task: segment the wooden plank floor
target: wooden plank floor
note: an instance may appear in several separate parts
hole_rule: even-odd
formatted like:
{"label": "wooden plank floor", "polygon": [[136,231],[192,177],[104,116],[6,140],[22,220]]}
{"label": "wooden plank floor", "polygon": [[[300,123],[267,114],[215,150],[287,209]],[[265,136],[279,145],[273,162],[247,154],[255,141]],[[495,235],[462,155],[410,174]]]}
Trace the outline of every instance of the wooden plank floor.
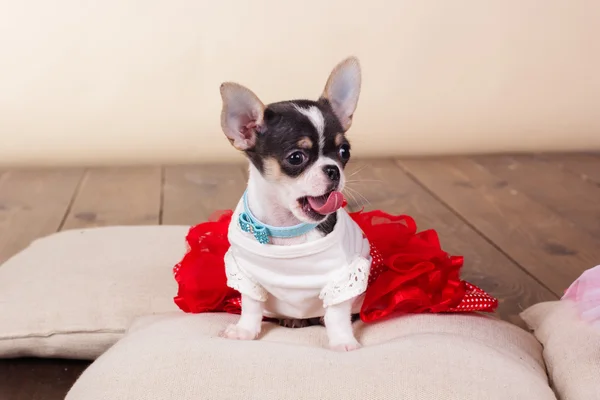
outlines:
{"label": "wooden plank floor", "polygon": [[[512,155],[390,160],[354,160],[348,168],[349,186],[347,193],[350,208],[383,209],[389,212],[409,214],[415,218],[420,229],[437,229],[444,248],[451,253],[465,255],[464,277],[500,298],[498,317],[522,326],[518,313],[536,302],[559,298],[567,286],[584,270],[600,263],[600,154],[554,154],[550,155]],[[28,245],[31,240],[63,229],[117,225],[193,224],[205,220],[214,210],[233,207],[244,189],[247,174],[245,166],[231,165],[185,166],[49,170],[17,170],[0,171],[0,263]],[[62,399],[72,383],[89,363],[80,361],[20,359],[0,361],[0,400]]]}

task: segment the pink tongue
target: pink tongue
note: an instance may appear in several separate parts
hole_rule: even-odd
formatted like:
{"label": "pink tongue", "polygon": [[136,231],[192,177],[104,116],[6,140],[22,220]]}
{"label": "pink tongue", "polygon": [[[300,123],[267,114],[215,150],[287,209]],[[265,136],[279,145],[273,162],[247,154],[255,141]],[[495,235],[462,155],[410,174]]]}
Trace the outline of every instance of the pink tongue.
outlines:
{"label": "pink tongue", "polygon": [[335,191],[330,193],[326,200],[323,196],[319,197],[307,197],[308,202],[313,210],[320,214],[326,215],[334,212],[341,208],[343,204],[344,197],[342,193],[338,191]]}

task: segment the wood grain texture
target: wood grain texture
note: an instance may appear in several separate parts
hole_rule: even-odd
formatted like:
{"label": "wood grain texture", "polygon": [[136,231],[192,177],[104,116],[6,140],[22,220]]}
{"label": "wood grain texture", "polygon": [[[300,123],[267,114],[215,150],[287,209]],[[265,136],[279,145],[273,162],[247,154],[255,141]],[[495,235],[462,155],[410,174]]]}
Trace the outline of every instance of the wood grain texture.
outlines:
{"label": "wood grain texture", "polygon": [[215,211],[234,208],[239,200],[246,186],[246,167],[237,165],[204,165],[202,166],[169,166],[164,169],[164,182],[162,223],[169,225],[191,225],[206,221]]}
{"label": "wood grain texture", "polygon": [[[572,226],[587,232],[596,239],[600,240],[600,185],[567,171],[557,162],[549,162],[541,158],[529,155],[519,155],[515,156],[487,156],[471,157],[474,161],[483,166],[494,175],[504,180],[506,184],[524,193],[532,199],[544,205],[571,222]],[[596,162],[596,169],[600,172],[600,158]]]}
{"label": "wood grain texture", "polygon": [[541,154],[536,157],[576,175],[581,179],[585,181],[590,181],[600,186],[600,153],[592,154],[568,153],[566,154]]}
{"label": "wood grain texture", "polygon": [[75,190],[81,179],[83,171],[79,169],[62,169],[58,170],[16,170],[3,173],[0,177],[0,263],[24,248],[34,239],[54,233],[60,226],[71,202]]}
{"label": "wood grain texture", "polygon": [[543,204],[535,201],[471,160],[459,157],[451,157],[442,159],[419,159],[403,160],[399,163],[423,185],[443,201],[490,241],[497,246],[558,296],[585,270],[597,264],[600,257],[600,248],[595,240],[573,227],[571,223]]}
{"label": "wood grain texture", "polygon": [[162,171],[160,167],[137,167],[133,168],[103,168],[87,170],[64,225],[62,229],[75,229],[114,225],[152,225],[159,224],[161,201]]}
{"label": "wood grain texture", "polygon": [[499,299],[498,315],[503,319],[521,326],[524,326],[518,315],[522,310],[540,301],[555,300],[557,297],[531,277],[459,218],[454,213],[406,175],[393,161],[372,161],[357,174],[353,185],[371,204],[357,204],[350,199],[349,204],[354,210],[364,205],[366,209],[380,209],[393,214],[408,214],[416,220],[419,230],[433,229],[438,232],[442,246],[448,253],[465,256],[463,278],[479,286]]}
{"label": "wood grain texture", "polygon": [[0,400],[62,400],[70,388],[79,376],[90,363],[89,361],[71,360],[47,359],[24,358],[17,359],[0,360]]}

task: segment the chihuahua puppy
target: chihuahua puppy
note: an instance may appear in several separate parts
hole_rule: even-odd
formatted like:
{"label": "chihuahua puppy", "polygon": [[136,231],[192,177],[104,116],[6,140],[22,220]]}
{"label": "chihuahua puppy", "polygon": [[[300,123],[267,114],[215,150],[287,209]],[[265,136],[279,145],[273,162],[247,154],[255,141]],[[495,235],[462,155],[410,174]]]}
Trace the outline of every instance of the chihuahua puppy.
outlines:
{"label": "chihuahua puppy", "polygon": [[360,306],[362,295],[366,289],[371,261],[368,242],[358,227],[342,207],[345,181],[344,169],[350,159],[351,146],[346,136],[358,102],[361,84],[361,72],[358,60],[352,56],[338,64],[330,74],[322,94],[317,101],[305,100],[285,101],[264,105],[252,91],[236,83],[223,83],[220,88],[223,105],[221,119],[222,129],[233,146],[244,153],[249,161],[249,177],[247,189],[234,212],[228,235],[231,246],[225,258],[228,285],[242,293],[242,312],[238,323],[227,327],[221,335],[229,339],[252,340],[260,333],[262,320],[264,316],[292,322],[291,326],[304,326],[305,322],[323,318],[331,349],[348,352],[361,347],[353,333],[351,317]]}

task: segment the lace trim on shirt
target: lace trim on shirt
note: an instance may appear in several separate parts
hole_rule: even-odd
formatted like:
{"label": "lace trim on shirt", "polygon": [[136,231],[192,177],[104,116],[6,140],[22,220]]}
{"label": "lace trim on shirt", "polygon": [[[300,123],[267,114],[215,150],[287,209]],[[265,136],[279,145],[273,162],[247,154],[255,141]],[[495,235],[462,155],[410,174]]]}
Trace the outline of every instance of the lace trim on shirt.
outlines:
{"label": "lace trim on shirt", "polygon": [[227,279],[227,285],[231,288],[255,300],[263,302],[267,301],[268,294],[266,290],[250,276],[241,270],[230,248],[227,252],[224,259],[225,263],[225,268]]}
{"label": "lace trim on shirt", "polygon": [[319,297],[323,302],[323,306],[326,307],[337,304],[358,296],[365,292],[367,288],[370,269],[371,264],[371,260],[358,255],[349,266],[341,273],[324,287],[321,291]]}

